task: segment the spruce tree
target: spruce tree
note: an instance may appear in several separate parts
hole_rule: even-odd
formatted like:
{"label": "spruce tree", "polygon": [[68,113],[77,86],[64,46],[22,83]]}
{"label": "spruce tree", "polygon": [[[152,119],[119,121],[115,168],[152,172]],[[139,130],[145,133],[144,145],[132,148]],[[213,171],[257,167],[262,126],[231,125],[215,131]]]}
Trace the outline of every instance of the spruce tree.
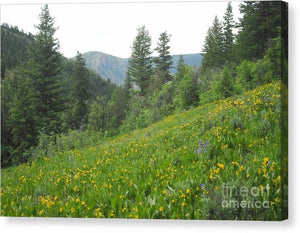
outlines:
{"label": "spruce tree", "polygon": [[184,66],[185,66],[184,62],[184,58],[183,55],[180,55],[177,66],[177,72],[175,76],[175,82],[178,82],[181,78],[182,77],[184,76],[185,72]]}
{"label": "spruce tree", "polygon": [[223,31],[224,37],[224,41],[223,45],[224,51],[225,61],[228,62],[232,60],[233,56],[233,52],[232,52],[234,40],[234,36],[233,31],[234,25],[232,7],[230,2],[229,2],[223,19],[224,19],[223,27],[224,33]]}
{"label": "spruce tree", "polygon": [[152,52],[151,49],[151,38],[147,29],[143,26],[137,29],[138,33],[135,39],[133,44],[131,57],[129,60],[129,64],[127,72],[129,79],[140,88],[140,92],[142,96],[146,95],[148,87],[149,86],[151,77],[153,73],[152,68],[152,60],[151,56]]}
{"label": "spruce tree", "polygon": [[223,45],[224,41],[223,36],[221,23],[216,16],[213,22],[213,24],[208,30],[205,40],[203,51],[204,54],[203,57],[202,65],[205,70],[220,68],[224,65],[224,52]]}
{"label": "spruce tree", "polygon": [[259,59],[263,57],[268,48],[272,45],[272,39],[277,37],[279,34],[278,27],[281,27],[282,32],[282,36],[284,40],[284,45],[287,44],[287,17],[285,4],[279,1],[245,1],[240,6],[240,11],[243,16],[240,20],[239,25],[240,30],[237,36],[236,44],[236,48],[237,58],[239,62],[245,59],[254,61]]}
{"label": "spruce tree", "polygon": [[60,132],[60,117],[65,107],[62,86],[62,55],[58,52],[59,46],[58,40],[53,37],[57,29],[54,26],[54,19],[50,15],[48,5],[45,5],[42,9],[40,16],[40,22],[37,26],[38,32],[33,43],[29,46],[29,69],[31,81],[35,95],[36,102],[35,103],[36,112],[38,120],[37,119],[38,128],[46,133],[55,132]]}
{"label": "spruce tree", "polygon": [[172,76],[169,71],[172,65],[172,57],[170,54],[170,46],[167,44],[170,42],[170,38],[171,36],[167,34],[166,30],[165,32],[161,33],[160,35],[158,44],[156,48],[155,49],[158,53],[158,58],[157,56],[154,60],[154,62],[156,66],[156,73],[161,76],[162,76],[163,80],[163,83],[170,81],[171,81],[172,77]]}
{"label": "spruce tree", "polygon": [[81,56],[83,55],[78,52],[77,52],[72,79],[73,87],[72,85],[70,98],[72,106],[70,121],[71,119],[71,127],[74,129],[79,129],[79,128],[84,126],[87,122],[88,109],[87,102],[89,98],[88,88],[89,88],[88,70],[87,70],[84,58]]}
{"label": "spruce tree", "polygon": [[36,102],[35,91],[31,82],[32,81],[25,68],[19,66],[14,72],[14,83],[12,100],[10,104],[9,113],[9,118],[7,124],[10,129],[11,139],[11,146],[10,155],[7,162],[12,163],[26,162],[28,158],[25,152],[32,146],[36,145],[37,141],[38,131],[37,125],[36,108],[35,104]]}
{"label": "spruce tree", "polygon": [[222,75],[220,80],[219,81],[218,86],[218,90],[222,97],[227,98],[234,94],[234,86],[233,79],[227,67],[224,67]]}

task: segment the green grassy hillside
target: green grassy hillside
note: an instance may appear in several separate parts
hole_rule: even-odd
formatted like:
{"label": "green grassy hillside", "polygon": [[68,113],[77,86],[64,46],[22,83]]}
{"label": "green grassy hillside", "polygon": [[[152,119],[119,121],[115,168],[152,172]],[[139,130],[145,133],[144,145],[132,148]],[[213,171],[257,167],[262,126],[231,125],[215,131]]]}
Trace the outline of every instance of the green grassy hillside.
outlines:
{"label": "green grassy hillside", "polygon": [[102,142],[95,146],[75,149],[71,151],[63,151],[52,157],[46,156],[38,161],[2,170],[1,199],[1,214],[5,216],[45,216],[131,218],[216,219],[233,219],[280,220],[287,203],[282,203],[288,193],[284,184],[286,168],[282,168],[280,115],[281,109],[280,82],[275,82],[258,88],[243,95],[218,101],[167,117],[149,127]]}

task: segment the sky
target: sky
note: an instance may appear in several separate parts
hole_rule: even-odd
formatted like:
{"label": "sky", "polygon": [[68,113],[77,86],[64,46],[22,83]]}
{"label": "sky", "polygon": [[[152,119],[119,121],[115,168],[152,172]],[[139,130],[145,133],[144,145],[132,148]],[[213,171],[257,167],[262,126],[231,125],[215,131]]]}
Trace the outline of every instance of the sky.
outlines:
{"label": "sky", "polygon": [[[57,0],[48,0],[50,12],[51,16],[55,18],[55,26],[58,27],[55,36],[60,41],[60,52],[67,57],[72,57],[76,55],[77,50],[81,53],[92,51],[98,51],[124,58],[130,57],[132,44],[137,33],[137,28],[141,26],[145,25],[149,32],[152,39],[152,49],[156,47],[160,33],[167,31],[171,36],[170,47],[171,45],[171,54],[201,53],[208,28],[212,25],[213,18],[217,15],[219,19],[223,18],[228,2],[224,1],[205,1],[195,2],[191,1],[181,2],[165,2],[156,0],[145,2],[145,0],[133,2],[122,0],[112,2],[112,0],[100,0],[96,1],[90,0],[89,3],[77,3],[78,0],[69,1]],[[37,33],[35,26],[39,23],[39,15],[45,1],[34,0],[30,1],[26,0],[11,0],[9,1],[1,0],[1,23],[7,23],[18,27],[26,32]],[[238,9],[239,1],[232,2],[235,21],[240,17]]]}

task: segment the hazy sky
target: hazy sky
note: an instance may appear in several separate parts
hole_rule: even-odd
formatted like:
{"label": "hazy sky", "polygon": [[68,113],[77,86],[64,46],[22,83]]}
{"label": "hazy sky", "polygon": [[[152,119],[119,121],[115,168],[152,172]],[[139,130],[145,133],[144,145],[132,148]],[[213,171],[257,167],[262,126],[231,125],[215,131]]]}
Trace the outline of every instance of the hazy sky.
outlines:
{"label": "hazy sky", "polygon": [[[216,14],[222,20],[227,6],[227,1],[178,2],[174,3],[157,2],[153,1],[144,3],[119,3],[126,0],[119,0],[118,3],[107,0],[103,3],[99,4],[91,4],[92,0],[87,4],[69,4],[78,2],[78,0],[68,1],[54,1],[48,0],[50,12],[51,16],[55,18],[55,25],[59,27],[55,36],[60,40],[60,51],[67,57],[71,57],[75,56],[77,50],[82,53],[89,51],[99,51],[121,57],[129,57],[131,53],[131,47],[137,32],[136,28],[143,25],[148,29],[152,38],[152,48],[156,46],[160,33],[166,30],[171,35],[171,54],[198,53],[202,51],[203,44],[209,25],[210,27]],[[39,23],[39,15],[44,2],[36,0],[31,1],[21,0],[1,1],[0,3],[9,3],[12,5],[1,5],[1,23],[6,23],[17,26],[27,32],[36,33],[35,25]],[[232,2],[235,20],[239,17],[238,12],[238,6],[240,2]],[[29,2],[34,4],[24,4]],[[56,4],[52,2],[61,3]]]}

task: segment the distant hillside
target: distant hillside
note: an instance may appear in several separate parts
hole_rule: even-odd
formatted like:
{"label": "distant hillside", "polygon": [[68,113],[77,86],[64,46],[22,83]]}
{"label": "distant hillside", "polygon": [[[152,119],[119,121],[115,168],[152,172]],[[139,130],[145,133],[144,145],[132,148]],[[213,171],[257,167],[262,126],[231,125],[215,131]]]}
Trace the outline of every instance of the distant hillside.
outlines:
{"label": "distant hillside", "polygon": [[[100,52],[94,51],[88,52],[82,54],[86,62],[87,68],[94,70],[99,73],[103,77],[109,79],[113,82],[119,84],[123,84],[126,77],[126,72],[128,65],[128,58],[121,58]],[[193,66],[200,66],[202,61],[202,55],[198,53],[198,54],[183,54],[185,64]],[[179,59],[180,55],[173,55],[173,66],[176,67]],[[175,73],[177,69],[173,68],[171,72]]]}
{"label": "distant hillside", "polygon": [[1,25],[1,77],[4,77],[6,71],[11,69],[24,63],[28,60],[27,49],[28,44],[34,40],[34,36],[30,33],[26,33],[18,28],[19,27],[9,25],[5,23]]}
{"label": "distant hillside", "polygon": [[119,84],[123,84],[123,83],[125,79],[125,74],[128,64],[128,59],[121,58],[100,52],[94,51],[90,51],[92,52],[87,52],[82,54],[86,62],[87,67],[97,72],[103,77],[109,79],[113,82]]}

